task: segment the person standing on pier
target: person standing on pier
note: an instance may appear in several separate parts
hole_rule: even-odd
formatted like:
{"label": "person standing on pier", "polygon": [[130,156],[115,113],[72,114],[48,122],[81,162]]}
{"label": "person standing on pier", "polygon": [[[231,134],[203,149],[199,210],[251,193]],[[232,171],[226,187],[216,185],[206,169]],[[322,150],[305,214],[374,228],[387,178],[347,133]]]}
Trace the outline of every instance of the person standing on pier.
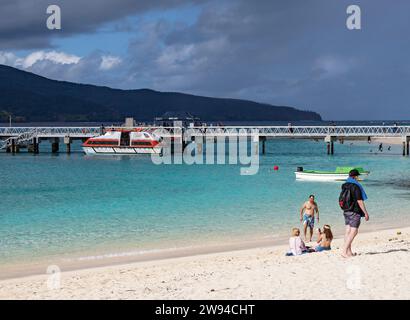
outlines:
{"label": "person standing on pier", "polygon": [[[315,197],[314,195],[310,195],[308,201],[305,202],[302,206],[300,212],[300,221],[303,222],[304,238],[306,242],[311,242],[312,240],[313,233],[315,220],[315,212],[317,216],[317,220],[319,223],[319,211],[317,203],[315,201]],[[310,234],[309,241],[307,241],[307,230],[308,226],[310,230]]]}
{"label": "person standing on pier", "polygon": [[288,125],[288,129],[289,133],[293,134],[294,131],[293,130],[292,123],[289,122]]}
{"label": "person standing on pier", "polygon": [[357,255],[352,251],[351,245],[356,236],[357,236],[362,216],[367,221],[370,219],[364,201],[368,198],[361,184],[357,181],[360,174],[358,170],[354,169],[349,172],[349,177],[342,186],[342,190],[339,199],[339,204],[344,213],[345,225],[346,226],[345,231],[344,243],[342,257],[347,258]]}

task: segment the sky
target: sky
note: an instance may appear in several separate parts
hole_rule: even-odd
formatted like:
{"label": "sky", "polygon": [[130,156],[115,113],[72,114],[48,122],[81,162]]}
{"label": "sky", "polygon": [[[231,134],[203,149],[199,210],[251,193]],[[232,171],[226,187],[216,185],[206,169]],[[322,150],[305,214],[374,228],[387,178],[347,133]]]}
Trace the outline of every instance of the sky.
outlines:
{"label": "sky", "polygon": [[[404,0],[286,0],[152,0],[148,1],[128,0],[1,0],[0,5],[0,63],[54,79],[108,86],[123,89],[148,88],[161,91],[174,91],[208,96],[246,99],[276,105],[284,105],[318,112],[326,120],[410,120],[410,1]],[[51,2],[61,8],[61,30],[50,30],[45,26],[48,16],[46,11]],[[361,30],[350,30],[346,27],[347,7],[352,4],[361,7]]]}

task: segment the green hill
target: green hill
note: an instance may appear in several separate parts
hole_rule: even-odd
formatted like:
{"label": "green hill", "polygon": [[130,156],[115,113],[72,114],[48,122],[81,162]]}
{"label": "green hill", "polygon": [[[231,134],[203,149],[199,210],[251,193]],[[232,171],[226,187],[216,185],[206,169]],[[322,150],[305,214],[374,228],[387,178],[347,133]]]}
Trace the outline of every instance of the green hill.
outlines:
{"label": "green hill", "polygon": [[184,111],[195,115],[205,121],[272,121],[321,120],[320,114],[312,112],[298,110],[290,107],[276,106],[249,101],[236,99],[213,98],[173,92],[160,92],[147,89],[129,90],[114,89],[106,87],[73,83],[53,80],[11,67],[0,65],[0,121],[7,121],[8,115],[12,114],[14,119],[27,122],[44,121],[61,121],[65,122],[82,121],[121,121],[127,116],[131,116],[140,121],[150,121],[168,111]]}

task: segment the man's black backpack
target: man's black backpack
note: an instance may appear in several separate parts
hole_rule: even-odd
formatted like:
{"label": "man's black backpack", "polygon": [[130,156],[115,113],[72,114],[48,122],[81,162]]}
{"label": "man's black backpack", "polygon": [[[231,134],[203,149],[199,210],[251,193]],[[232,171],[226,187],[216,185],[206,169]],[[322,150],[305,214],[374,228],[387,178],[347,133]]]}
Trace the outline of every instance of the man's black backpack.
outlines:
{"label": "man's black backpack", "polygon": [[352,191],[350,187],[346,185],[342,185],[342,190],[339,197],[339,205],[340,207],[344,212],[351,211],[354,209],[355,202],[353,197],[352,195]]}

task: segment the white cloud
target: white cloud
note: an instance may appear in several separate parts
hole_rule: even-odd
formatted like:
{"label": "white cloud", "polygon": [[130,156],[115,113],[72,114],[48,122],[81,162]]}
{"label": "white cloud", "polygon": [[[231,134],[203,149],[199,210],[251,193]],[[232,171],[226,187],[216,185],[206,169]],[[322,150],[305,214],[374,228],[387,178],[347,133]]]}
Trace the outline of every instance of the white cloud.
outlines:
{"label": "white cloud", "polygon": [[15,63],[18,58],[16,55],[10,52],[4,52],[0,51],[0,64],[12,66],[14,66]]}
{"label": "white cloud", "polygon": [[31,67],[35,64],[42,61],[46,61],[51,62],[57,64],[76,64],[82,59],[80,57],[62,52],[52,51],[47,52],[45,51],[36,51],[31,53],[25,57],[17,59],[15,63],[16,66],[26,69]]}
{"label": "white cloud", "polygon": [[109,55],[105,55],[101,57],[101,63],[99,67],[100,70],[104,70],[105,71],[110,70],[118,66],[122,62],[121,58],[114,56]]}
{"label": "white cloud", "polygon": [[60,51],[45,51],[42,50],[29,53],[25,55],[7,51],[0,51],[0,64],[6,65],[30,72],[52,79],[64,81],[87,83],[115,87],[119,87],[124,78],[123,73],[125,69],[121,67],[122,59],[111,54],[99,51],[95,51],[85,56],[78,56]]}

